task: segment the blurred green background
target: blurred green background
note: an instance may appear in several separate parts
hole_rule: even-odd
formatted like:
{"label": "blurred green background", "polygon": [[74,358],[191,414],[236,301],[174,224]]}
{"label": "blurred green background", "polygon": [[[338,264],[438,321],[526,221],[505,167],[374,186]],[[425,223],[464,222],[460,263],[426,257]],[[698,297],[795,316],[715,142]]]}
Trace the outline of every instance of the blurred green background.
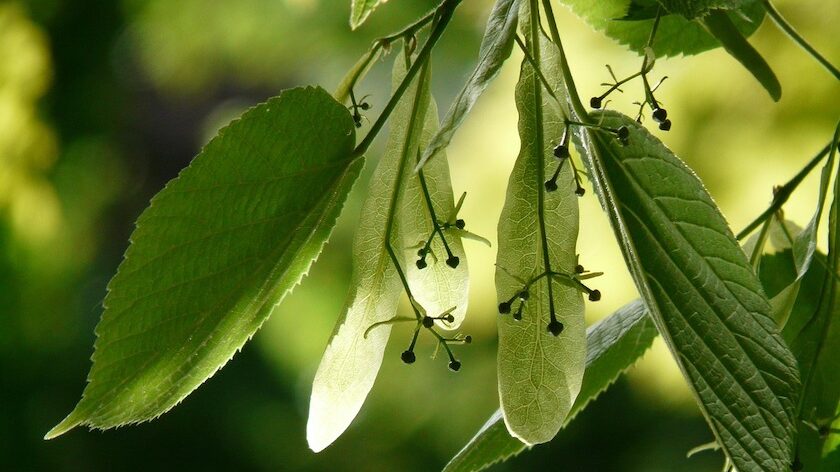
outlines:
{"label": "blurred green background", "polygon": [[[315,82],[331,89],[374,38],[396,30],[432,6],[432,1],[393,0],[381,7],[357,33],[348,31],[349,1],[287,0],[32,0],[0,2],[0,419],[0,470],[382,470],[419,471],[439,469],[471,436],[496,407],[494,249],[469,244],[472,284],[470,317],[464,328],[477,342],[458,351],[465,366],[457,376],[447,371],[444,360],[421,359],[410,368],[398,361],[410,332],[397,330],[377,384],[354,425],[335,444],[317,456],[305,446],[305,419],[311,380],[348,288],[352,232],[367,182],[359,181],[328,247],[304,284],[276,310],[269,322],[230,364],[171,412],[151,423],[104,432],[79,430],[45,443],[43,434],[73,408],[83,388],[106,284],[120,262],[136,217],[159,189],[185,166],[216,129],[248,107],[288,87]],[[698,172],[737,231],[770,201],[772,185],[784,182],[828,141],[840,108],[840,86],[766,21],[752,40],[780,75],[785,97],[775,105],[740,66],[719,50],[694,57],[658,61],[654,76],[670,76],[657,95],[669,109],[675,128],[660,137]],[[686,450],[712,439],[664,347],[660,344],[553,442],[500,466],[498,470],[552,469],[595,471],[717,470],[722,458],[713,452],[685,459]],[[518,149],[513,89],[521,56],[516,53],[459,133],[449,153],[456,193],[469,192],[463,213],[469,229],[493,240],[508,174]],[[581,258],[586,267],[607,273],[594,283],[604,294],[604,300],[587,308],[590,323],[636,296],[606,221],[590,191],[582,201]],[[639,58],[599,35],[563,8],[557,8],[561,29],[582,96],[598,95],[609,62],[619,76],[638,69]],[[465,1],[436,53],[434,90],[444,110],[474,61],[490,0]],[[779,7],[832,62],[840,62],[836,32],[840,10],[822,1],[777,1]],[[382,63],[359,90],[378,112],[387,99],[389,65]],[[788,216],[802,224],[808,219],[816,195],[813,176],[788,207]],[[630,84],[610,105],[631,115],[642,90]],[[419,352],[432,353],[432,346],[424,343]]]}

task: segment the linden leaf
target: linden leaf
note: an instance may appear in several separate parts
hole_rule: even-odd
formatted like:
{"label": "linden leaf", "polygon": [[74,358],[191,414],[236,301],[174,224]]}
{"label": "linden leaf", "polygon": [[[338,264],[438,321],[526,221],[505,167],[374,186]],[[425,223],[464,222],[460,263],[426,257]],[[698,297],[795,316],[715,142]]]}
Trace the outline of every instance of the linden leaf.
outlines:
{"label": "linden leaf", "polygon": [[632,119],[614,112],[593,113],[591,119],[609,129],[625,127],[630,131],[629,144],[625,147],[610,131],[579,128],[577,135],[579,148],[586,158],[596,191],[611,221],[632,276],[657,326],[696,396],[702,411],[727,456],[739,471],[784,470],[791,465],[796,428],[796,409],[800,385],[796,360],[782,339],[771,317],[770,305],[754,272],[718,209],[694,173],[656,138]]}
{"label": "linden leaf", "polygon": [[291,89],[253,108],[222,130],[181,173],[157,194],[139,218],[128,249],[104,301],[105,310],[98,325],[93,363],[82,399],[70,415],[46,435],[49,439],[80,425],[105,428],[150,420],[168,411],[224,365],[260,327],[283,297],[301,280],[327,240],[345,198],[362,167],[362,159],[354,159],[355,129],[349,112],[321,88]]}

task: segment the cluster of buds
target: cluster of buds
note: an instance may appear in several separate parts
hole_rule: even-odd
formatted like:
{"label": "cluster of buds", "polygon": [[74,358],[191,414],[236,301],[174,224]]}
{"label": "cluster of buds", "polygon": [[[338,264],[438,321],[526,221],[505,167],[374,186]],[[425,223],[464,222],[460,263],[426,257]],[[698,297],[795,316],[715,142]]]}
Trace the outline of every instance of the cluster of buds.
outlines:
{"label": "cluster of buds", "polygon": [[[522,289],[513,294],[510,298],[499,303],[498,310],[501,315],[512,314],[512,318],[517,321],[521,321],[526,304],[530,297],[529,289],[537,282],[545,277],[549,283],[556,281],[572,286],[583,293],[587,294],[589,301],[596,302],[601,299],[601,291],[593,289],[584,284],[582,280],[603,275],[599,272],[595,273],[586,271],[580,264],[577,263],[573,274],[559,272],[547,271],[524,283]],[[546,328],[548,332],[555,336],[559,336],[564,331],[564,324],[557,319],[553,298],[549,290],[549,310],[550,318]],[[517,304],[515,310],[513,304]]]}
{"label": "cluster of buds", "polygon": [[415,308],[416,317],[397,316],[385,321],[374,323],[364,332],[366,338],[369,332],[379,326],[396,324],[403,322],[411,322],[415,323],[413,334],[409,347],[401,353],[401,360],[406,364],[413,364],[416,360],[415,348],[421,328],[431,333],[438,340],[437,348],[443,347],[449,358],[448,368],[454,372],[460,371],[461,362],[455,358],[450,345],[471,344],[472,336],[458,334],[450,338],[445,337],[438,333],[435,324],[436,320],[452,323],[456,320],[452,314],[456,307],[449,309],[437,316],[428,316],[422,308],[412,300],[412,304]]}

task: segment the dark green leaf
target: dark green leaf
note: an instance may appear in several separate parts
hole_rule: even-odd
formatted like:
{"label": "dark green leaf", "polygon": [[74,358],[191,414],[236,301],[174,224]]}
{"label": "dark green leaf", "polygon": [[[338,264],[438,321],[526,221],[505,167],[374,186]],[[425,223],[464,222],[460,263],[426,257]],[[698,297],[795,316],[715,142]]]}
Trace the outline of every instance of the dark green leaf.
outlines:
{"label": "dark green leaf", "polygon": [[[840,178],[835,178],[834,199],[829,215],[829,240],[827,257],[816,254],[817,263],[811,265],[802,282],[801,288],[789,320],[783,333],[799,363],[802,380],[802,399],[799,409],[799,427],[798,456],[805,470],[829,470],[820,468],[821,458],[832,450],[831,444],[826,445],[829,434],[820,432],[820,428],[830,428],[835,419],[840,399],[840,310],[838,271],[840,264],[840,247],[837,212],[840,205]],[[833,163],[834,151],[828,161]]]}
{"label": "dark green leaf", "polygon": [[756,0],[657,0],[667,11],[673,14],[678,14],[688,19],[693,19],[705,15],[713,10],[735,10],[743,8],[751,4],[759,3]]}
{"label": "dark green leaf", "polygon": [[[636,300],[626,305],[609,317],[590,327],[587,331],[587,339],[588,349],[586,361],[586,368],[580,393],[563,425],[568,423],[636,361],[651,345],[657,334],[656,330],[640,300]],[[508,434],[499,409],[472,439],[446,466],[445,472],[476,472],[502,461],[525,450],[528,446]]]}
{"label": "dark green leaf", "polygon": [[[559,0],[567,5],[593,27],[638,53],[643,54],[649,38],[656,12],[656,0],[601,0],[597,1],[585,0]],[[692,55],[721,46],[719,42],[703,28],[700,23],[675,14],[669,14],[662,17],[655,40],[652,47],[657,57],[664,56]],[[764,18],[765,10],[758,2],[752,2],[740,10],[726,13],[744,35],[749,37],[758,27]]]}
{"label": "dark green leaf", "polygon": [[102,429],[154,419],[174,406],[226,363],[258,329],[282,298],[299,282],[327,240],[345,198],[361,168],[363,160],[352,157],[356,129],[347,109],[318,87],[289,90],[246,113],[222,130],[177,178],[168,183],[139,218],[128,249],[104,301],[105,311],[96,330],[98,336],[89,382],[76,409],[46,436],[55,437],[80,424]]}
{"label": "dark green leaf", "polygon": [[644,128],[628,117],[612,112],[594,113],[592,119],[611,129],[626,126],[630,131],[630,144],[624,147],[610,132],[580,128],[579,148],[585,155],[596,190],[611,221],[630,272],[655,322],[697,397],[699,405],[724,451],[739,471],[786,470],[792,460],[799,381],[796,361],[779,334],[773,322],[769,303],[745,256],[713,201],[692,171]]}
{"label": "dark green leaf", "polygon": [[719,40],[727,52],[745,67],[765,89],[776,102],[780,99],[782,93],[781,86],[773,71],[763,58],[749,43],[729,16],[723,11],[715,10],[706,15],[700,20],[703,25],[715,38]]}
{"label": "dark green leaf", "polygon": [[519,0],[497,0],[488,20],[480,48],[478,63],[462,89],[454,100],[438,131],[432,139],[430,145],[426,148],[416,169],[423,167],[428,160],[447,147],[458,129],[480,96],[498,74],[503,64],[511,54],[514,37],[516,31],[519,6]]}

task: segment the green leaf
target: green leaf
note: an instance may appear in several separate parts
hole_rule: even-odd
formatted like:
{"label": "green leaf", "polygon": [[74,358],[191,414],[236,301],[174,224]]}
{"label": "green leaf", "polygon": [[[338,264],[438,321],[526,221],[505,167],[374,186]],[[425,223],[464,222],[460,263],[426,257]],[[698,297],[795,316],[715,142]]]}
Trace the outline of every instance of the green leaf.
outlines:
{"label": "green leaf", "polygon": [[[784,220],[784,227],[775,217],[771,221],[771,240],[776,239],[773,245],[780,248],[785,246],[792,247],[792,251],[786,251],[793,266],[791,271],[779,270],[770,271],[769,276],[776,280],[785,280],[785,285],[781,288],[768,293],[773,295],[770,301],[773,309],[774,317],[779,327],[785,327],[796,302],[803,278],[810,268],[816,251],[817,239],[817,232],[822,215],[834,166],[834,153],[830,153],[822,170],[816,209],[814,215],[804,229],[799,230],[794,223]],[[789,337],[790,330],[786,328],[783,334],[789,345]],[[835,142],[840,132],[839,125],[835,133]],[[792,272],[792,276],[787,276]]]}
{"label": "green leaf", "polygon": [[[810,269],[802,280],[802,287],[789,321],[785,328],[784,333],[799,363],[802,380],[802,400],[799,408],[800,430],[797,455],[806,470],[819,470],[822,457],[831,451],[825,448],[828,435],[819,433],[819,428],[828,428],[835,421],[840,399],[840,370],[837,365],[840,360],[840,305],[838,271],[840,264],[840,253],[837,212],[840,205],[840,179],[835,178],[834,199],[829,215],[829,230],[828,253],[826,257],[816,256],[819,263],[811,265]],[[834,149],[828,161],[833,162]]]}
{"label": "green leaf", "polygon": [[630,118],[613,112],[601,112],[592,114],[592,119],[613,130],[625,125],[630,131],[630,144],[623,147],[611,132],[580,127],[577,132],[579,148],[586,158],[593,184],[610,219],[631,275],[657,326],[696,396],[700,407],[725,453],[739,471],[784,470],[791,464],[794,440],[799,381],[796,361],[779,334],[771,317],[771,309],[758,280],[721,214],[695,174],[656,138]]}
{"label": "green leaf", "polygon": [[[552,153],[552,139],[563,134],[563,119],[550,107],[540,81],[528,61],[524,59],[516,92],[516,101],[519,112],[520,153],[510,176],[506,198],[499,221],[496,284],[498,300],[506,302],[524,289],[522,281],[533,281],[528,288],[529,296],[526,301],[514,300],[512,311],[516,312],[520,303],[524,304],[521,321],[507,314],[499,319],[498,373],[501,408],[510,433],[528,444],[543,443],[553,438],[562,425],[580,389],[585,363],[586,343],[582,296],[578,288],[563,283],[556,277],[546,276],[533,280],[548,271],[572,274],[577,263],[575,248],[579,221],[578,206],[571,166],[567,162],[557,181],[559,189],[550,193],[545,190],[546,175],[552,175],[557,165]],[[544,36],[540,34],[545,67],[559,69],[559,58]],[[549,292],[553,293],[553,305],[564,328],[558,337],[546,330],[550,319]],[[541,233],[541,219],[545,226],[545,234]],[[532,52],[539,62],[539,53]]]}
{"label": "green leaf", "polygon": [[[817,232],[822,216],[830,184],[830,179],[835,167],[834,164],[837,147],[833,147],[821,172],[819,190],[816,209],[814,214],[809,222],[801,232],[794,238],[793,247],[794,259],[797,271],[797,280],[801,279],[810,267],[812,258],[816,250],[817,240]],[[835,146],[840,137],[840,123],[834,133],[833,142]]]}
{"label": "green leaf", "polygon": [[82,399],[70,415],[46,435],[55,437],[78,425],[105,428],[150,420],[166,412],[222,367],[251,337],[283,298],[302,278],[328,238],[346,196],[362,167],[362,159],[354,158],[355,129],[349,112],[323,89],[310,87],[289,90],[250,110],[219,133],[180,175],[159,192],[137,221],[128,251],[109,287],[97,333],[92,367]]}
{"label": "green leaf", "polygon": [[781,97],[782,92],[780,83],[769,65],[763,58],[749,43],[732,20],[724,11],[714,10],[700,20],[703,25],[714,37],[718,39],[729,54],[744,66],[765,89],[772,98],[777,102]]}
{"label": "green leaf", "polygon": [[657,0],[667,11],[673,14],[678,14],[688,19],[693,19],[707,14],[713,10],[735,10],[747,7],[748,5],[758,3],[757,0]]}
{"label": "green leaf", "polygon": [[[559,0],[568,6],[594,28],[640,54],[644,54],[655,16],[655,0],[601,0],[597,1],[585,0]],[[655,40],[652,47],[657,57],[696,54],[721,46],[715,37],[708,33],[699,22],[688,19],[680,15],[670,14],[662,17]],[[766,12],[759,2],[751,2],[742,9],[726,13],[744,35],[749,36],[759,27]],[[628,21],[636,17],[644,18],[638,21]],[[625,19],[629,13],[635,16]]]}
{"label": "green leaf", "polygon": [[422,168],[428,160],[447,147],[458,129],[480,96],[498,74],[503,64],[511,54],[517,23],[519,7],[519,0],[497,0],[490,14],[480,48],[478,63],[463,87],[454,100],[438,131],[432,139],[430,144],[425,150],[420,161],[416,166],[416,170]]}
{"label": "green leaf", "polygon": [[[612,315],[587,329],[587,342],[589,346],[586,359],[586,368],[580,392],[569,414],[564,422],[564,426],[571,422],[577,414],[606,389],[641,356],[651,345],[657,334],[656,330],[640,300],[635,300],[622,307]],[[526,449],[527,445],[510,436],[503,422],[501,410],[497,410],[472,439],[446,466],[444,472],[476,472],[516,455]]]}
{"label": "green leaf", "polygon": [[[415,267],[416,249],[409,248],[429,235],[432,227],[421,191],[418,174],[411,172],[411,167],[437,126],[437,113],[430,95],[430,76],[421,73],[408,89],[394,111],[390,134],[385,153],[374,172],[362,211],[353,247],[354,272],[346,310],[338,323],[315,376],[310,404],[307,438],[311,448],[317,452],[331,444],[350,424],[362,406],[377,376],[391,329],[390,325],[379,326],[364,334],[375,323],[394,318],[402,288],[398,274],[386,249],[387,227],[392,227],[391,245],[404,268],[415,298],[431,316],[456,306],[452,312],[456,322],[443,327],[453,328],[462,322],[467,306],[467,266],[460,238],[447,233],[447,239],[453,252],[462,260],[455,270],[446,265],[444,256],[429,260],[429,266],[421,272]],[[443,157],[426,167],[424,173],[434,208],[438,214],[447,215],[454,207],[447,160]],[[400,54],[395,61],[393,87],[397,87],[406,75],[405,58]],[[442,242],[436,241],[432,248],[438,255],[443,253]],[[392,199],[396,192],[398,205],[391,214]]]}
{"label": "green leaf", "polygon": [[364,23],[368,17],[381,3],[384,3],[388,0],[352,0],[351,6],[350,25],[353,30],[354,30]]}

